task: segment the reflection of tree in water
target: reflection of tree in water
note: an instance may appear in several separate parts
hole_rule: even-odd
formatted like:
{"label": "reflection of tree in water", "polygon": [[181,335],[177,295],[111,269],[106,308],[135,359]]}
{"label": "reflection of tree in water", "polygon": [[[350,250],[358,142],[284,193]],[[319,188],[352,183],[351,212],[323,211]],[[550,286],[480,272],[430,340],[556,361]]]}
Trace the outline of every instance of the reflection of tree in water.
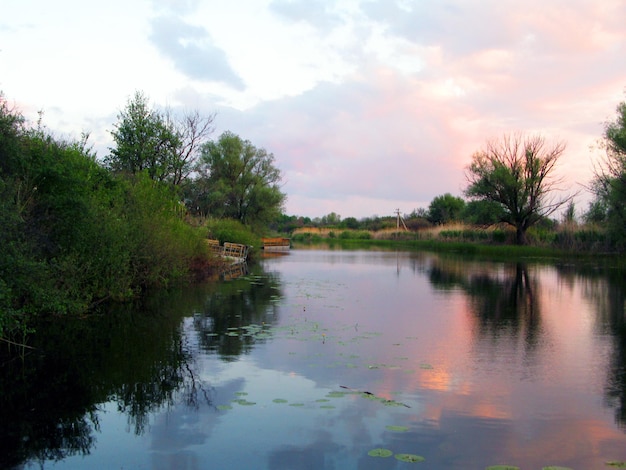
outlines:
{"label": "reflection of tree in water", "polygon": [[605,396],[608,406],[615,409],[615,418],[618,425],[626,430],[626,272],[622,269],[599,269],[595,267],[582,267],[577,271],[584,295],[593,301],[596,306],[596,322],[595,327],[598,334],[611,336],[613,343],[613,350],[607,370],[607,381],[605,389]]}
{"label": "reflection of tree in water", "polygon": [[239,279],[223,285],[216,292],[206,297],[201,312],[194,315],[194,325],[199,334],[199,340],[202,348],[209,351],[215,351],[225,360],[232,360],[242,354],[248,353],[257,342],[264,341],[257,336],[241,334],[240,328],[251,325],[269,326],[278,320],[278,310],[276,306],[276,300],[280,297],[279,280],[276,274],[268,274],[261,276],[255,276]]}
{"label": "reflection of tree in water", "polygon": [[[196,369],[195,356],[198,346],[218,351],[222,356],[228,358],[248,351],[259,338],[226,336],[227,329],[257,323],[269,323],[275,316],[275,301],[279,295],[277,280],[271,276],[254,276],[220,285],[216,284],[149,294],[137,305],[111,309],[98,316],[47,321],[39,326],[33,345],[36,349],[23,358],[0,354],[0,468],[11,468],[29,461],[61,460],[70,456],[88,454],[96,439],[95,434],[98,430],[98,404],[112,402],[128,417],[129,429],[138,434],[143,434],[151,414],[169,406],[180,403],[194,408],[211,404],[211,387],[199,379]],[[215,333],[217,337],[209,337],[205,333]]]}
{"label": "reflection of tree in water", "polygon": [[181,331],[182,317],[201,306],[207,292],[192,289],[160,296],[154,295],[143,304],[84,319],[58,319],[40,324],[33,345],[36,349],[21,357],[1,356],[0,365],[0,468],[12,468],[28,461],[61,460],[70,456],[88,454],[96,439],[94,434],[98,429],[98,404],[115,401],[120,411],[127,413],[129,425],[135,433],[143,432],[150,412],[177,401],[196,406],[210,398],[208,386],[198,381],[191,352]]}
{"label": "reflection of tree in water", "polygon": [[525,263],[518,263],[513,266],[474,264],[469,266],[467,262],[441,259],[433,263],[429,273],[431,283],[436,287],[446,289],[460,288],[469,295],[469,304],[472,312],[477,320],[476,332],[479,338],[485,338],[514,340],[524,334],[524,344],[527,352],[534,350],[542,333],[540,307],[538,299],[538,281],[531,276]]}

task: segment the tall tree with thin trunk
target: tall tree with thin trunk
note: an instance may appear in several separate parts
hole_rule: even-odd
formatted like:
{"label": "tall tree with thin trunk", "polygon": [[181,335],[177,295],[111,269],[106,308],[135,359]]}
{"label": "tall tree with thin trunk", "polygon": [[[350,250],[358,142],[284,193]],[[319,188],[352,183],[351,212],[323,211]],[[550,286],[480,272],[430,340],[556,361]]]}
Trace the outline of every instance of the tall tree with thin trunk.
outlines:
{"label": "tall tree with thin trunk", "polygon": [[141,92],[136,92],[133,98],[129,100],[124,110],[119,113],[115,129],[111,133],[115,144],[105,162],[109,168],[116,172],[134,175],[145,171],[152,179],[166,182],[175,186],[180,185],[193,170],[200,153],[201,146],[206,142],[213,131],[214,114],[205,116],[196,111],[188,112],[181,117],[174,115],[171,109],[159,110],[151,107],[147,96]]}
{"label": "tall tree with thin trunk", "polygon": [[465,191],[466,196],[475,200],[493,201],[501,205],[504,210],[502,221],[516,228],[516,244],[527,244],[526,232],[529,228],[570,201],[573,196],[555,197],[560,179],[554,177],[554,170],[565,149],[564,142],[548,144],[543,136],[538,135],[506,134],[501,139],[489,141],[484,148],[473,155],[471,163],[467,168],[466,175],[469,184]]}
{"label": "tall tree with thin trunk", "polygon": [[588,218],[595,218],[608,222],[609,233],[612,241],[616,248],[622,250],[626,249],[626,106],[626,102],[622,102],[617,107],[617,116],[615,120],[606,124],[602,144],[606,152],[604,159],[596,169],[596,175],[592,185],[592,189],[596,196],[596,200],[591,205]]}

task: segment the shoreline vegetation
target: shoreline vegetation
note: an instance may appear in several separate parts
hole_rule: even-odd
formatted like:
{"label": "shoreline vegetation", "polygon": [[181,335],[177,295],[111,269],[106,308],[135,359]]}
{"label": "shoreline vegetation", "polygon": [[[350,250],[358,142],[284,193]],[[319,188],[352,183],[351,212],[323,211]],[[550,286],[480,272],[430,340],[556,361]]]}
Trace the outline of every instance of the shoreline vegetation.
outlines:
{"label": "shoreline vegetation", "polygon": [[323,228],[305,227],[293,230],[291,240],[296,243],[305,244],[313,244],[323,242],[359,243],[365,246],[398,247],[410,249],[440,252],[452,252],[477,255],[504,257],[514,259],[518,257],[568,258],[612,257],[626,262],[626,256],[611,249],[607,236],[604,230],[594,226],[578,226],[573,224],[552,230],[532,229],[528,233],[529,243],[525,245],[515,245],[515,229],[503,226],[479,227],[461,223],[452,223],[416,230],[402,230],[395,228],[389,228],[377,230],[357,230],[327,227]]}

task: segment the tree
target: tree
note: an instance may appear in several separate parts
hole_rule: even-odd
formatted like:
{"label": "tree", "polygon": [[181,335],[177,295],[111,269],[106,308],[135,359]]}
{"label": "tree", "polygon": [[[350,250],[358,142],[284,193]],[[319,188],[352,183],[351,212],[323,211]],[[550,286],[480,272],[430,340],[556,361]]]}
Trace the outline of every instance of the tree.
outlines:
{"label": "tree", "polygon": [[516,228],[516,244],[526,244],[526,230],[571,200],[573,196],[557,199],[552,196],[558,188],[559,179],[554,178],[553,172],[557,163],[566,148],[563,142],[548,144],[542,136],[524,136],[520,134],[506,135],[501,139],[488,142],[484,148],[473,155],[472,160],[467,169],[466,176],[469,184],[465,192],[466,196],[476,200],[492,201],[501,205],[505,211],[502,221]]}
{"label": "tree", "polygon": [[444,224],[451,221],[459,219],[465,205],[465,201],[461,198],[453,196],[449,193],[435,197],[430,203],[428,211],[428,221],[434,224]]}
{"label": "tree", "polygon": [[125,109],[118,114],[118,121],[112,134],[116,146],[110,149],[111,153],[104,161],[113,171],[135,175],[145,170],[153,180],[165,181],[178,186],[190,173],[193,169],[201,146],[213,131],[214,114],[204,118],[196,111],[185,114],[182,118],[177,119],[169,108],[162,112],[151,108],[147,97],[141,92],[136,92],[133,98],[128,101]]}
{"label": "tree", "polygon": [[626,192],[626,102],[622,102],[617,107],[617,116],[615,120],[606,124],[603,139],[603,146],[606,152],[604,160],[596,171],[596,175],[592,187],[596,199],[590,207],[591,217],[600,220],[604,217],[608,223],[609,233],[616,246],[623,249],[626,244]]}
{"label": "tree", "polygon": [[216,141],[208,142],[202,146],[200,162],[198,168],[199,175],[194,182],[194,186],[188,195],[190,204],[202,214],[235,219],[247,225],[261,225],[273,220],[280,214],[286,195],[280,191],[281,172],[274,164],[274,156],[263,149],[257,148],[249,142],[230,132],[224,132]]}
{"label": "tree", "polygon": [[504,219],[506,212],[502,205],[497,202],[488,200],[474,200],[468,202],[465,206],[461,214],[461,220],[470,224],[484,226],[490,226],[499,223]]}

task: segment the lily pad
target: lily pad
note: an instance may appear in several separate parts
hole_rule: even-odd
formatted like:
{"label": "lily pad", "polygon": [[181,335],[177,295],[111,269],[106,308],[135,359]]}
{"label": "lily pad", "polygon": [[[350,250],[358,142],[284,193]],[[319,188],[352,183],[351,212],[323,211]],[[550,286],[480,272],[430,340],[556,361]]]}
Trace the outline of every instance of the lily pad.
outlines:
{"label": "lily pad", "polygon": [[244,399],[242,399],[235,402],[239,404],[239,405],[246,406],[251,406],[256,405],[256,402],[251,402]]}
{"label": "lily pad", "polygon": [[520,470],[519,467],[508,465],[494,465],[486,468],[485,470]]}
{"label": "lily pad", "polygon": [[333,405],[321,405],[320,408],[323,409],[334,409],[337,408]]}
{"label": "lily pad", "polygon": [[218,410],[223,411],[232,409],[232,406],[230,405],[218,405],[217,408]]}
{"label": "lily pad", "polygon": [[407,462],[415,463],[417,462],[421,462],[425,460],[425,458],[421,456],[413,454],[408,454],[402,453],[400,454],[395,454],[395,458],[400,461]]}
{"label": "lily pad", "polygon": [[280,398],[277,398],[272,401],[275,403],[287,403],[288,401],[288,400]]}
{"label": "lily pad", "polygon": [[384,458],[389,457],[393,455],[393,452],[390,450],[382,448],[375,448],[377,449],[373,449],[368,452],[368,455],[374,457],[380,457]]}
{"label": "lily pad", "polygon": [[569,467],[555,466],[545,466],[547,467],[543,467],[542,470],[574,470]]}
{"label": "lily pad", "polygon": [[249,394],[246,392],[236,392],[235,395],[238,396],[246,396]]}
{"label": "lily pad", "polygon": [[626,462],[622,461],[609,461],[605,463],[608,467],[609,466],[617,468],[626,468]]}
{"label": "lily pad", "polygon": [[397,432],[404,432],[408,431],[409,428],[406,426],[389,425],[385,427],[387,430]]}
{"label": "lily pad", "polygon": [[426,363],[422,363],[421,365],[420,363],[420,368],[425,370],[429,370],[433,369],[433,366],[430,364]]}

